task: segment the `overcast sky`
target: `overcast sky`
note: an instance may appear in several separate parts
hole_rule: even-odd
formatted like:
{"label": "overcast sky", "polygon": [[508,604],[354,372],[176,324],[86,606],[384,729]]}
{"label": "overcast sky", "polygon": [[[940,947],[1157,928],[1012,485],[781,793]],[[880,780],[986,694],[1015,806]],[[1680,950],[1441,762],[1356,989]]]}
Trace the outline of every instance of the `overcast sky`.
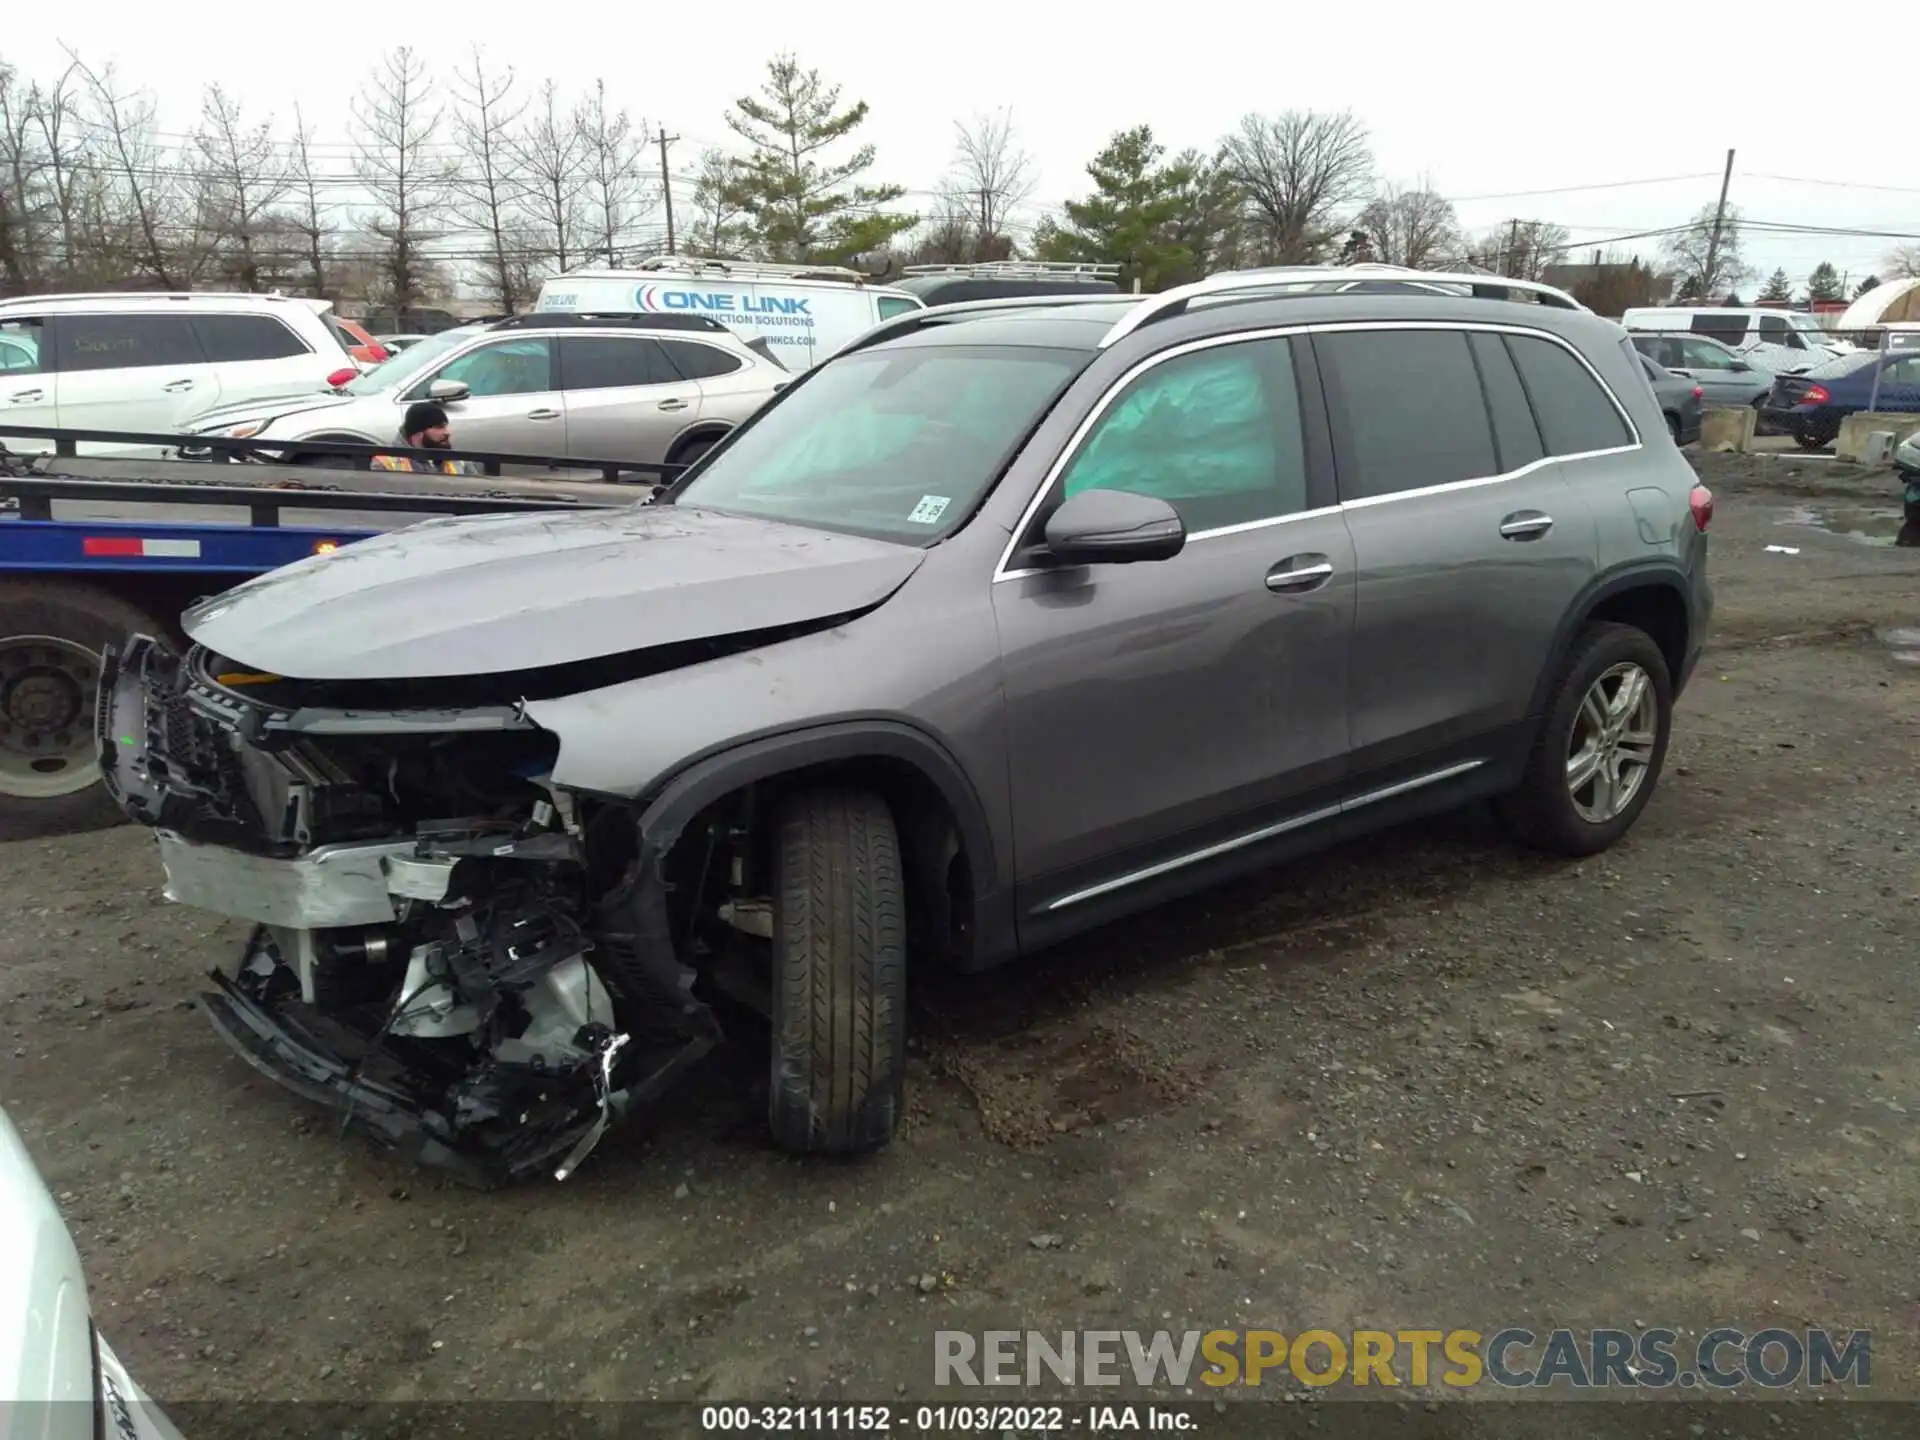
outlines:
{"label": "overcast sky", "polygon": [[[872,107],[864,135],[879,147],[873,177],[906,185],[923,206],[952,159],[955,119],[1006,108],[1040,181],[1017,220],[1028,224],[1086,189],[1085,164],[1115,130],[1147,121],[1170,149],[1212,145],[1248,110],[1351,109],[1369,126],[1382,178],[1407,184],[1428,178],[1475,231],[1517,216],[1564,224],[1582,246],[1678,223],[1715,198],[1728,147],[1737,149],[1730,200],[1752,221],[1920,235],[1920,169],[1874,113],[1873,36],[1903,50],[1887,23],[1899,7],[1848,0],[1743,3],[1735,30],[1693,7],[1624,0],[1596,8],[1482,2],[1469,22],[1406,6],[1401,34],[1392,7],[1165,6],[1125,19],[1130,7],[981,0],[923,8],[735,0],[703,7],[474,0],[428,6],[341,4],[271,7],[217,0],[162,11],[111,0],[67,8],[15,0],[0,31],[0,56],[31,77],[58,74],[65,44],[158,96],[163,144],[176,144],[196,122],[201,86],[218,79],[250,114],[289,122],[296,101],[323,132],[325,164],[347,174],[352,102],[391,45],[410,44],[451,69],[477,40],[529,88],[550,76],[573,92],[604,76],[615,103],[679,136],[671,167],[684,175],[704,145],[726,143],[725,109],[759,84],[767,56],[786,48]],[[1798,284],[1822,258],[1851,274],[1850,291],[1901,238],[1748,232],[1747,259],[1762,274],[1782,265]]]}

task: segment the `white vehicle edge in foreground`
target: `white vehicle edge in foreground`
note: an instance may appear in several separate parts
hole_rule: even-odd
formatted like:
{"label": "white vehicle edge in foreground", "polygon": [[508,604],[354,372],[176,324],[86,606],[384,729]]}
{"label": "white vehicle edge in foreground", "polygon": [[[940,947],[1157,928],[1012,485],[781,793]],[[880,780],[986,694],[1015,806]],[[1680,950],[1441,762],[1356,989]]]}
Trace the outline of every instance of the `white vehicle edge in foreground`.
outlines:
{"label": "white vehicle edge in foreground", "polygon": [[182,1440],[177,1430],[95,1330],[78,1251],[54,1199],[10,1117],[0,1109],[0,1235],[12,1237],[0,1246],[0,1440],[93,1440],[97,1436],[129,1440]]}

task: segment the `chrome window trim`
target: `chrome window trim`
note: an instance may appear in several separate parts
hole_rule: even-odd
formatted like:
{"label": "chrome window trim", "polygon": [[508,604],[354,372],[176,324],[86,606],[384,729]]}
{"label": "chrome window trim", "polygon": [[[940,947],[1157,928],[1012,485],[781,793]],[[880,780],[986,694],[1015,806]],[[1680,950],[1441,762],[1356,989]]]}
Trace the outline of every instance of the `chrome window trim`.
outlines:
{"label": "chrome window trim", "polygon": [[1486,763],[1483,758],[1474,758],[1303,813],[1257,829],[1060,896],[1044,905],[1044,913],[1050,913],[1172,872],[1370,805],[1469,773]]}
{"label": "chrome window trim", "polygon": [[1195,532],[1186,537],[1189,544],[1359,508],[1487,486],[1523,477],[1546,465],[1630,453],[1644,447],[1644,436],[1615,392],[1580,350],[1554,333],[1519,324],[1478,321],[1423,320],[1328,322],[1292,325],[1199,338],[1141,359],[1110,386],[1074,432],[1026,504],[997,561],[991,584],[1049,573],[1045,568],[1008,569],[1013,553],[1051,489],[1118,396],[1139,377],[1166,361],[1220,346],[1313,334],[1387,330],[1437,330],[1507,334],[1544,339],[1571,353],[1601,389],[1633,437],[1631,444],[1562,455],[1549,455],[1514,470],[1352,500],[1280,516]]}

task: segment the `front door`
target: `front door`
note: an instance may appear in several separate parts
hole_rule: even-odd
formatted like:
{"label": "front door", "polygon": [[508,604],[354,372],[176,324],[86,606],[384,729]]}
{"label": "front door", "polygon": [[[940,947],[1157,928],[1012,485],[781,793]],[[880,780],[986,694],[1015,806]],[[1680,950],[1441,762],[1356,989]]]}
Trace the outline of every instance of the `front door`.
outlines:
{"label": "front door", "polygon": [[[44,360],[46,339],[45,323],[38,318],[10,317],[0,321],[0,427],[9,424],[38,428],[55,428],[58,424],[56,404],[58,377]],[[0,441],[16,453],[51,453],[53,441],[12,436],[0,428]]]}
{"label": "front door", "polygon": [[[69,312],[52,317],[53,347],[60,376],[58,407],[61,428],[155,435],[171,435],[186,418],[220,403],[219,369],[206,359],[186,313],[122,312]],[[82,442],[81,454],[138,454],[163,448],[122,441]]]}
{"label": "front door", "polygon": [[[1320,334],[1314,340],[1333,422],[1339,490],[1355,549],[1357,575],[1350,717],[1355,775],[1470,762],[1494,733],[1523,719],[1564,615],[1595,568],[1596,530],[1590,510],[1552,457],[1625,446],[1633,440],[1624,420],[1573,353],[1544,338],[1437,328],[1361,330]],[[1575,381],[1585,381],[1600,412],[1579,407]]]}
{"label": "front door", "polygon": [[[1666,367],[1695,381],[1702,389],[1704,403],[1711,405],[1734,406],[1747,405],[1770,388],[1770,374],[1753,368],[1750,362],[1744,361],[1711,343],[1696,339],[1676,340],[1682,365]],[[1734,369],[1736,364],[1749,366],[1745,370]]]}
{"label": "front door", "polygon": [[1003,659],[1010,783],[1023,931],[1032,942],[1071,909],[1071,921],[1118,898],[1122,905],[1162,875],[1202,875],[1214,858],[1254,842],[1262,830],[1297,814],[1306,793],[1339,781],[1346,747],[1346,669],[1354,571],[1345,526],[1307,462],[1291,343],[1284,338],[1238,341],[1164,359],[1121,389],[1062,470],[1036,520],[1080,488],[1111,488],[1162,496],[1181,513],[1189,534],[1183,553],[1165,561],[1014,572],[993,585]]}
{"label": "front door", "polygon": [[[554,377],[554,341],[548,336],[517,335],[491,340],[464,352],[405,393],[406,402],[424,400],[435,381],[457,381],[470,387],[464,399],[446,402],[453,449],[546,457],[559,455],[567,449],[565,406]],[[395,415],[396,432],[404,417],[404,403]]]}
{"label": "front door", "polygon": [[663,463],[673,442],[701,412],[701,393],[698,381],[682,378],[657,340],[645,336],[610,334],[565,335],[560,341],[560,387],[566,396],[567,416],[565,450],[570,457]]}

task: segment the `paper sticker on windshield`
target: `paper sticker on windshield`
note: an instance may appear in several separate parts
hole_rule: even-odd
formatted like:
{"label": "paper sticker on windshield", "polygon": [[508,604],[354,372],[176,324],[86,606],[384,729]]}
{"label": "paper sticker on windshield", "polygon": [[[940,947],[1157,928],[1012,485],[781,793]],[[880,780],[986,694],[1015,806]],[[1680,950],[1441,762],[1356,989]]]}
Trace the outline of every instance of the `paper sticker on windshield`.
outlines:
{"label": "paper sticker on windshield", "polygon": [[936,523],[950,503],[950,497],[931,495],[923,495],[908,517],[910,523],[928,525]]}

